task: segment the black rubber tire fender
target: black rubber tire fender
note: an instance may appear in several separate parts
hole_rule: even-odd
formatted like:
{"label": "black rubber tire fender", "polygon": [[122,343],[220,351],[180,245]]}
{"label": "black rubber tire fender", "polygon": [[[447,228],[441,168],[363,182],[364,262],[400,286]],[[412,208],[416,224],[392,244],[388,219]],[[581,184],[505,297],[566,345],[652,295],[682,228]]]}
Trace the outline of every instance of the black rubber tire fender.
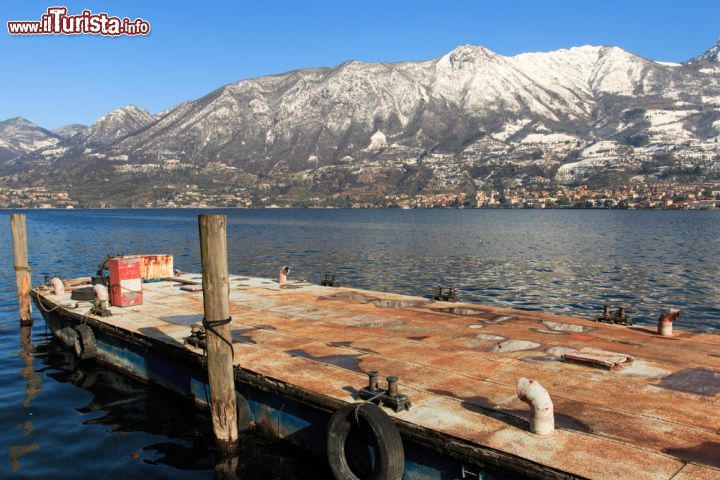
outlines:
{"label": "black rubber tire fender", "polygon": [[73,347],[76,355],[80,359],[89,359],[94,358],[97,354],[97,350],[95,338],[92,330],[87,324],[81,324],[76,329],[76,335]]}
{"label": "black rubber tire fender", "polygon": [[[404,451],[401,437],[396,426],[388,415],[377,404],[358,402],[343,407],[333,414],[328,425],[326,440],[326,452],[330,468],[336,480],[400,480],[404,471]],[[350,468],[345,453],[345,445],[352,428],[358,425],[359,418],[363,420],[370,428],[377,444],[377,464],[375,470],[370,476],[361,479]]]}

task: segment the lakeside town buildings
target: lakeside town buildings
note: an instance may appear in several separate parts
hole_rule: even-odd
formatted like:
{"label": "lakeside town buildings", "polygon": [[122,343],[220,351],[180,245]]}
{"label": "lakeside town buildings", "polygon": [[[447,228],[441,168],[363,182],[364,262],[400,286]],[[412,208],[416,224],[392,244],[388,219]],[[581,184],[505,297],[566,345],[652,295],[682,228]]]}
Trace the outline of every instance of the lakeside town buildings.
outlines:
{"label": "lakeside town buildings", "polygon": [[329,198],[315,198],[305,199],[301,203],[282,195],[262,196],[242,190],[219,193],[207,192],[195,185],[184,185],[171,189],[161,197],[139,204],[114,204],[110,201],[101,201],[89,204],[76,200],[67,191],[55,191],[42,187],[10,188],[0,186],[0,208],[44,208],[131,207],[164,208],[221,207],[248,208],[297,207],[405,208],[607,208],[634,209],[711,209],[720,208],[720,184],[697,184],[651,183],[630,185],[621,187],[592,189],[582,185],[574,187],[550,187],[534,189],[521,187],[493,190],[478,190],[474,194],[462,193],[446,193],[410,195],[400,194],[368,199],[350,195],[337,194]]}

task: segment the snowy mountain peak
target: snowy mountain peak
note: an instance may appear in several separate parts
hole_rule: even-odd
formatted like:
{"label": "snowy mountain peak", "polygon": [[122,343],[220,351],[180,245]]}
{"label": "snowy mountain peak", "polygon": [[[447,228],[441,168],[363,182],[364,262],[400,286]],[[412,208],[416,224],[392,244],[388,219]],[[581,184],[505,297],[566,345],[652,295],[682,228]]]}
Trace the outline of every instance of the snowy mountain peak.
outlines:
{"label": "snowy mountain peak", "polygon": [[104,178],[111,169],[125,176],[131,189],[167,181],[166,174],[178,168],[198,183],[218,179],[255,191],[312,191],[321,196],[348,191],[387,193],[473,189],[489,183],[499,188],[507,179],[517,184],[532,182],[625,182],[634,177],[665,178],[680,159],[702,172],[720,172],[720,104],[719,45],[706,52],[697,65],[657,63],[614,46],[590,46],[505,56],[481,46],[462,45],[439,57],[420,62],[374,63],[350,61],[333,68],[314,68],[249,79],[221,87],[199,99],[188,101],[154,116],[133,105],[110,112],[86,130],[33,157],[38,172],[57,182],[70,178]]}
{"label": "snowy mountain peak", "polygon": [[79,124],[69,124],[54,130],[53,129],[53,133],[65,139],[69,138],[89,128],[85,125]]}
{"label": "snowy mountain peak", "polygon": [[141,108],[134,105],[129,105],[111,111],[102,117],[98,121],[95,125],[99,124],[98,123],[106,121],[112,118],[121,118],[125,117],[140,118],[152,118],[150,114],[145,110]]}
{"label": "snowy mountain peak", "polygon": [[154,119],[146,110],[133,105],[129,105],[112,111],[100,118],[95,124],[70,139],[72,141],[85,143],[89,146],[104,146],[139,130],[151,124]]}
{"label": "snowy mountain peak", "polygon": [[0,122],[0,161],[8,160],[20,155],[30,152],[36,149],[52,146],[60,141],[60,137],[38,126],[32,122],[22,117],[14,117]]}
{"label": "snowy mountain peak", "polygon": [[14,117],[1,122],[0,123],[0,128],[10,128],[8,127],[17,128],[25,127],[34,128],[40,128],[36,124],[22,117]]}
{"label": "snowy mountain peak", "polygon": [[498,55],[483,46],[461,45],[454,49],[445,56],[452,64],[473,63],[490,59],[496,58]]}
{"label": "snowy mountain peak", "polygon": [[698,58],[700,59],[717,63],[720,63],[720,39],[718,39],[717,43],[711,48]]}

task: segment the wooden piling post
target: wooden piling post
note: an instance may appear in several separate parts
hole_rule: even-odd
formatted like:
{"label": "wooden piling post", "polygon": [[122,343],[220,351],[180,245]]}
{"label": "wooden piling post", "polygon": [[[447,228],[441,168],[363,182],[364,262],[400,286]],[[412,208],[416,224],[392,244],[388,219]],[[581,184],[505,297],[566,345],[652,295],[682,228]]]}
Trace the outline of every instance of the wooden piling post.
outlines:
{"label": "wooden piling post", "polygon": [[199,224],[204,314],[207,343],[208,373],[210,390],[211,414],[214,433],[219,447],[228,453],[234,453],[238,447],[238,436],[236,402],[233,365],[233,355],[231,335],[229,293],[229,280],[227,260],[226,215],[199,215]]}
{"label": "wooden piling post", "polygon": [[21,326],[26,326],[32,324],[32,313],[30,297],[31,283],[31,278],[28,257],[26,226],[26,218],[25,214],[11,214],[10,217],[13,245],[14,265],[16,276],[17,294],[19,303],[20,319]]}

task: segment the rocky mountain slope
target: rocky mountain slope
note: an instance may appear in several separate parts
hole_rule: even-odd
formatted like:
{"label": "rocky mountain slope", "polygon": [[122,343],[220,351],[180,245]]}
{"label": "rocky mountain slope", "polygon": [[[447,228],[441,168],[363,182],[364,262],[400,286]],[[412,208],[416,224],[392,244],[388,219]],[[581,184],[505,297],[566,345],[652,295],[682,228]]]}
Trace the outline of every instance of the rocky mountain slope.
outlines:
{"label": "rocky mountain slope", "polygon": [[505,184],[593,182],[597,184],[661,178],[673,175],[717,176],[720,162],[720,43],[702,55],[683,64],[655,62],[614,47],[586,46],[551,52],[501,56],[483,47],[462,46],[438,58],[422,62],[386,63],[348,62],[334,68],[301,70],[229,84],[197,100],[189,101],[153,116],[134,106],[110,112],[90,128],[70,138],[2,164],[5,173],[24,174],[32,171],[82,187],[113,183],[147,197],[151,185],[183,182],[292,196],[317,196],[356,193],[372,195],[481,189]]}
{"label": "rocky mountain slope", "polygon": [[52,132],[64,139],[69,138],[87,129],[88,126],[80,124],[70,124],[54,130]]}
{"label": "rocky mountain slope", "polygon": [[704,63],[717,67],[720,62],[720,39],[717,44],[713,47],[708,50],[702,55],[692,60],[691,62],[696,63],[700,62]]}
{"label": "rocky mountain slope", "polygon": [[81,145],[87,148],[101,148],[112,144],[130,134],[136,132],[149,125],[153,122],[153,117],[145,110],[135,106],[131,105],[110,112],[101,118],[90,127],[81,132],[79,136],[67,143]]}
{"label": "rocky mountain slope", "polygon": [[16,117],[0,122],[0,162],[6,161],[19,156],[47,147],[57,144],[62,139],[59,135],[44,129],[25,119],[20,117]]}

